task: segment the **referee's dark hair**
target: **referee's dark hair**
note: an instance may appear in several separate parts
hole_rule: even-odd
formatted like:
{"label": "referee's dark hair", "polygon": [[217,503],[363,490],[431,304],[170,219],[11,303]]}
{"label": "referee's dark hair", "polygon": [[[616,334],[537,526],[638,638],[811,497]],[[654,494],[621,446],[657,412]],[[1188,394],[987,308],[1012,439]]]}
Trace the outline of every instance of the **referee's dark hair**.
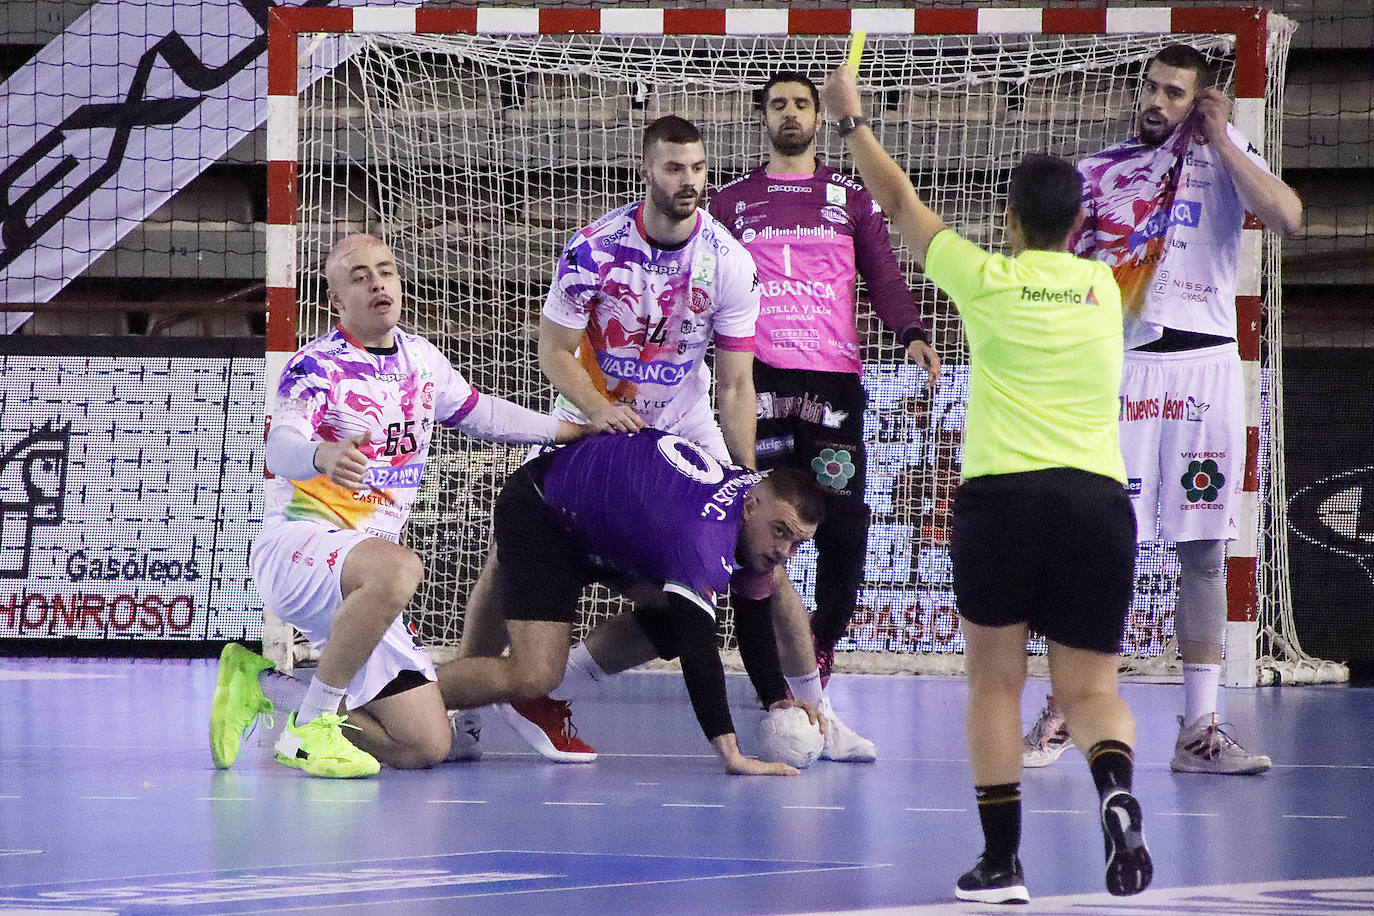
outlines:
{"label": "referee's dark hair", "polygon": [[702,138],[698,128],[690,122],[675,115],[668,115],[656,119],[645,128],[642,138],[641,153],[646,156],[653,145],[660,142],[683,144],[701,142]]}
{"label": "referee's dark hair", "polygon": [[826,514],[825,496],[813,476],[797,469],[784,467],[772,469],[766,473],[762,486],[767,486],[773,495],[796,508],[801,521],[807,524],[819,525],[824,521]]}
{"label": "referee's dark hair", "polygon": [[1008,194],[1008,205],[1021,224],[1027,246],[1034,249],[1055,250],[1060,248],[1072,228],[1082,206],[1082,179],[1076,168],[1066,160],[1043,154],[1027,154],[1011,173]]}

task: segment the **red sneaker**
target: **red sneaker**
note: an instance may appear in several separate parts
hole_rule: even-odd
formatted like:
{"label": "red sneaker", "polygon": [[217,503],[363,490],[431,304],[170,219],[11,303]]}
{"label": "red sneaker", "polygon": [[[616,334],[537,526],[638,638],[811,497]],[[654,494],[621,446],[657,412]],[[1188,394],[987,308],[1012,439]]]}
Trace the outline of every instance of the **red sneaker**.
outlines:
{"label": "red sneaker", "polygon": [[577,731],[572,721],[568,702],[554,700],[546,696],[532,700],[500,704],[494,706],[509,725],[537,751],[547,759],[562,763],[589,763],[596,759],[596,750],[577,737]]}

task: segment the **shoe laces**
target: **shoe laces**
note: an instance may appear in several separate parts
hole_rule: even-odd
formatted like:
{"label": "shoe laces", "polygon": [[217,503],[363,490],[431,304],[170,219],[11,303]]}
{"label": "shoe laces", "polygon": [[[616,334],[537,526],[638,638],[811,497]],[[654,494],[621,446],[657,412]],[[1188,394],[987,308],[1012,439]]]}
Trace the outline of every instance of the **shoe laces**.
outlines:
{"label": "shoe laces", "polygon": [[1200,729],[1200,733],[1192,737],[1184,746],[1191,750],[1197,748],[1195,752],[1211,758],[1222,756],[1228,749],[1234,749],[1242,753],[1248,753],[1224,728],[1228,723],[1219,722],[1214,715],[1211,721]]}

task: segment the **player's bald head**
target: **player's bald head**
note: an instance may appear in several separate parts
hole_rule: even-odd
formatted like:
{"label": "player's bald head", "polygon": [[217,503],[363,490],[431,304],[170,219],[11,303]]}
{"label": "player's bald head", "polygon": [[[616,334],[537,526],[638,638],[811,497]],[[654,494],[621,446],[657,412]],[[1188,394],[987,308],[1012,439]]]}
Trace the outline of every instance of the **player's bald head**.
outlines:
{"label": "player's bald head", "polygon": [[[326,258],[324,269],[325,277],[331,286],[336,285],[336,276],[347,276],[347,268],[351,266],[352,257],[355,253],[376,248],[385,253],[388,260],[395,260],[388,246],[375,236],[363,233],[357,233],[348,235],[336,242]],[[342,269],[343,275],[338,274]]]}

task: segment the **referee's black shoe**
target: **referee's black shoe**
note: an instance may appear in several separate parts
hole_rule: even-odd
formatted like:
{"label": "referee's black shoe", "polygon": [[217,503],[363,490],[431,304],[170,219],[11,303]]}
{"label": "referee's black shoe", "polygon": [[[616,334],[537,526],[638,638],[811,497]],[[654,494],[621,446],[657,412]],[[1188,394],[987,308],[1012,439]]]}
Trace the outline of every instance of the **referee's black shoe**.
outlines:
{"label": "referee's black shoe", "polygon": [[1102,801],[1101,820],[1106,850],[1106,886],[1111,895],[1126,896],[1140,893],[1150,884],[1153,874],[1152,861],[1143,836],[1142,812],[1138,801],[1128,791],[1118,790],[1110,794]]}
{"label": "referee's black shoe", "polygon": [[1023,869],[1018,857],[1013,855],[1009,863],[989,863],[986,857],[981,857],[975,866],[959,878],[956,884],[955,895],[960,900],[991,904],[1029,904],[1029,895],[1025,885]]}

